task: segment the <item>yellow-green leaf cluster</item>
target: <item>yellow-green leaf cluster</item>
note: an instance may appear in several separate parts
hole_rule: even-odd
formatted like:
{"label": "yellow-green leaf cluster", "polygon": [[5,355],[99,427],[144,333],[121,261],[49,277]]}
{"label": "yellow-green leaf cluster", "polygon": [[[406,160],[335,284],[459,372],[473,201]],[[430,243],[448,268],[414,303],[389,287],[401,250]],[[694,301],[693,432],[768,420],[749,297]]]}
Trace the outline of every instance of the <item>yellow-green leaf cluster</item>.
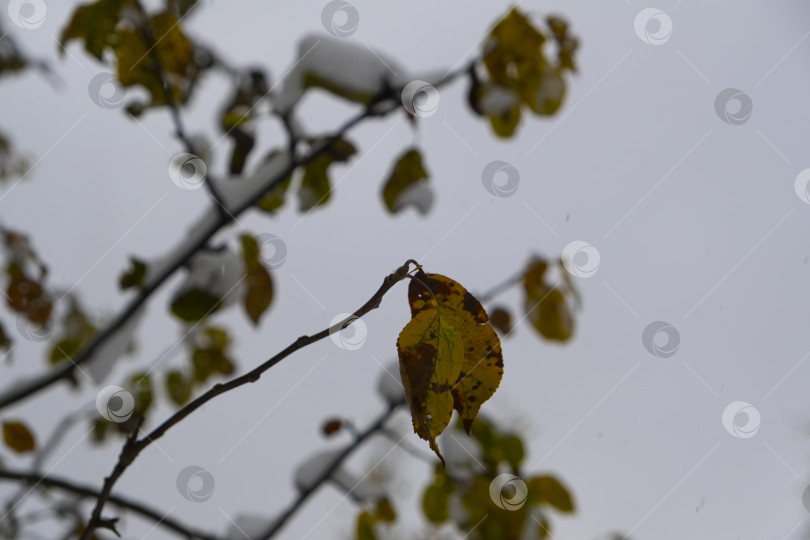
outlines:
{"label": "yellow-green leaf cluster", "polygon": [[[140,9],[127,0],[99,0],[78,6],[60,35],[60,52],[64,53],[66,45],[75,39],[83,42],[86,51],[100,61],[104,61],[104,53],[109,50],[114,54],[117,64],[116,72],[119,83],[125,87],[140,85],[150,94],[150,103],[130,103],[126,109],[133,115],[139,115],[147,107],[167,104],[167,90],[175,103],[186,103],[201,66],[196,65],[193,56],[193,45],[186,36],[180,24],[183,9],[188,10],[190,5],[180,10],[169,9],[150,15],[142,22],[140,17],[131,15]],[[164,90],[164,80],[168,86]]]}
{"label": "yellow-green leaf cluster", "polygon": [[230,356],[230,351],[231,340],[227,332],[224,328],[212,326],[201,332],[195,340],[192,352],[192,362],[193,380],[199,383],[205,383],[209,377],[215,374],[228,375],[233,372],[234,366]]}
{"label": "yellow-green leaf cluster", "polygon": [[[492,129],[500,137],[511,137],[519,124],[522,114],[521,109],[525,107],[535,114],[545,116],[554,114],[559,108],[565,96],[566,90],[565,71],[575,71],[574,55],[579,43],[568,31],[567,22],[556,16],[549,16],[546,21],[548,27],[547,34],[535,27],[526,15],[515,7],[493,28],[483,46],[483,63],[488,75],[488,80],[481,81],[475,68],[470,70],[471,85],[468,98],[474,111],[489,118]],[[553,39],[557,50],[557,58],[547,58],[543,48],[549,39]]]}
{"label": "yellow-green leaf cluster", "polygon": [[495,393],[503,373],[503,362],[500,341],[488,320],[488,316],[478,300],[456,281],[439,274],[426,274],[420,268],[412,278],[408,292],[412,318],[402,331],[397,342],[403,386],[411,409],[415,433],[429,442],[432,449],[441,457],[435,439],[446,428],[454,409],[458,411],[462,422],[468,434],[482,404]]}
{"label": "yellow-green leaf cluster", "polygon": [[183,32],[175,16],[167,12],[161,12],[150,17],[149,22],[153,34],[160,37],[153,47],[147,42],[142,32],[127,28],[119,29],[114,49],[118,63],[117,77],[122,86],[127,87],[141,85],[150,93],[152,106],[166,104],[166,96],[161,79],[153,63],[156,56],[161,71],[166,78],[173,99],[177,102],[184,102],[186,98],[184,91],[185,81],[193,67],[191,43]]}
{"label": "yellow-green leaf cluster", "polygon": [[[460,519],[454,524],[472,540],[514,540],[527,537],[537,537],[531,533],[538,532],[540,538],[550,537],[551,523],[548,518],[547,510],[552,509],[562,513],[570,513],[576,510],[572,495],[562,482],[553,476],[545,474],[526,477],[521,475],[520,466],[524,457],[523,441],[517,433],[499,430],[495,423],[480,415],[472,428],[471,434],[480,448],[483,468],[467,470],[463,476],[454,476],[452,471],[436,466],[433,479],[423,492],[422,507],[426,518],[432,523],[440,526],[452,519]],[[493,479],[507,469],[515,476],[504,488],[501,501],[492,495]],[[449,507],[463,507],[464,512],[449,513]],[[454,429],[463,430],[463,424],[459,421]],[[508,508],[503,507],[504,499],[510,503]],[[526,487],[518,492],[517,487],[522,485]]]}

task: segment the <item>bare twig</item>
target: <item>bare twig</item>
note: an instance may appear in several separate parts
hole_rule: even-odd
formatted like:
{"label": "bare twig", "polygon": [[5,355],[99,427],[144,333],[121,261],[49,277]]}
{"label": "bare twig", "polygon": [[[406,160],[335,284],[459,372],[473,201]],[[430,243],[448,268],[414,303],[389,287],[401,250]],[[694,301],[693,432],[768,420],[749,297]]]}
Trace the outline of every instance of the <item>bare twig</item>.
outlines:
{"label": "bare twig", "polygon": [[138,433],[145,418],[141,416],[128,436],[119,456],[119,458],[111,474],[105,478],[103,487],[97,499],[91,518],[81,536],[79,540],[88,540],[96,529],[100,527],[106,528],[111,530],[118,535],[115,525],[118,518],[108,519],[101,518],[101,513],[105,504],[110,499],[112,488],[121,475],[132,462],[137,455],[136,445]]}
{"label": "bare twig", "polygon": [[[124,497],[109,495],[108,502],[138,514],[165,528],[175,532],[182,538],[204,540],[217,540],[217,537],[194,529],[164,515],[164,512],[149,507],[141,503]],[[79,496],[83,498],[97,498],[101,495],[99,491],[88,486],[77,484],[65,479],[49,476],[45,476],[35,473],[0,469],[0,480],[18,481],[34,487],[40,486],[59,489]]]}
{"label": "bare twig", "polygon": [[[329,150],[334,143],[367,118],[380,116],[399,109],[399,104],[391,100],[387,108],[361,111],[350,118],[330,136],[326,138],[326,143],[312,149],[304,156],[291,162],[287,167],[277,173],[267,184],[266,188],[233,208],[229,208],[230,216],[218,215],[216,220],[211,221],[196,231],[193,241],[177,249],[178,254],[172,264],[166,266],[139,290],[137,294],[84,349],[69,362],[31,381],[19,383],[0,396],[0,410],[29,397],[60,381],[67,380],[78,367],[90,360],[95,352],[121,329],[129,320],[174,273],[185,265],[192,256],[205,247],[211,238],[249,208],[253,207],[264,195],[272,190],[299,167],[303,166]],[[434,86],[439,87],[446,85],[467,72],[466,66],[448,75]]]}
{"label": "bare twig", "polygon": [[505,292],[522,281],[526,273],[526,269],[524,266],[524,269],[491,288],[487,291],[477,296],[479,302],[483,304],[488,303],[501,294]]}
{"label": "bare twig", "polygon": [[139,419],[138,423],[127,439],[112,473],[107,477],[87,527],[80,540],[87,540],[94,529],[105,526],[114,530],[114,522],[101,520],[101,512],[110,495],[113,486],[118,479],[144,449],[161,437],[170,429],[210,400],[226,392],[248,383],[256,382],[263,373],[297,350],[316,342],[343,328],[345,324],[368,313],[379,306],[385,294],[397,283],[408,275],[411,262],[410,260],[385,277],[381,285],[370,299],[347,318],[313,335],[303,335],[289,346],[249,372],[224,383],[217,384],[177,411],[170,417],[142,439],[137,439],[138,430],[143,421],[143,416]]}

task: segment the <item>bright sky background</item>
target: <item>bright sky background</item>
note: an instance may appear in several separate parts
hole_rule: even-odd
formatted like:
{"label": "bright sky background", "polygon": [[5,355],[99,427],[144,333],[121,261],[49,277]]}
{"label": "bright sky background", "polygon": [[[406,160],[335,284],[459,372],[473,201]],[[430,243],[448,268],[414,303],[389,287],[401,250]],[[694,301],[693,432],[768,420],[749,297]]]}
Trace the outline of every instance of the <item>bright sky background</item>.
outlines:
{"label": "bright sky background", "polygon": [[[574,341],[561,347],[543,342],[525,322],[504,345],[505,373],[501,388],[483,410],[505,425],[524,429],[530,448],[526,472],[553,471],[573,489],[579,510],[572,519],[554,517],[555,537],[590,539],[610,531],[631,532],[634,539],[800,539],[808,516],[801,499],[808,475],[810,342],[807,332],[810,206],[797,195],[793,180],[810,165],[808,125],[810,7],[804,2],[662,2],[653,6],[637,0],[522,2],[521,8],[539,18],[552,11],[567,18],[582,42],[578,73],[560,113],[551,119],[528,117],[512,140],[500,141],[467,109],[464,82],[443,89],[437,113],[421,121],[416,135],[401,114],[365,123],[350,134],[362,152],[345,168],[329,206],[302,219],[293,200],[275,220],[252,212],[239,221],[248,231],[276,233],[288,246],[287,262],[273,273],[277,294],[270,312],[255,332],[237,308],[215,318],[237,333],[236,356],[243,371],[271,356],[300,335],[316,331],[365,302],[386,274],[410,257],[480,293],[515,273],[534,252],[557,258],[571,241],[587,241],[600,252],[600,264],[594,276],[576,280],[585,301]],[[25,31],[4,20],[2,25],[27,52],[50,59],[66,86],[56,91],[35,73],[1,81],[2,129],[40,161],[25,181],[0,191],[2,224],[29,232],[51,271],[51,283],[76,289],[92,311],[110,316],[126,301],[116,284],[130,254],[149,258],[167,252],[207,205],[205,190],[180,191],[167,176],[167,163],[180,148],[165,112],[149,113],[138,124],[89,100],[88,81],[105,69],[73,44],[64,60],[57,60],[55,39],[75,3],[49,1],[43,26]],[[248,513],[270,516],[293,498],[292,471],[307,455],[335,443],[318,435],[324,417],[340,414],[365,426],[384,406],[374,389],[381,366],[394,360],[396,336],[409,317],[402,284],[367,319],[368,339],[358,351],[340,350],[328,339],[295,354],[254,384],[210,402],[141,456],[116,486],[116,492],[147,500],[181,520],[222,533],[233,516]],[[479,40],[510,4],[503,2],[353,2],[361,21],[350,39],[385,52],[415,74],[450,69],[477,53]],[[300,37],[322,31],[322,2],[209,2],[187,22],[187,29],[236,64],[262,64],[277,81],[291,64]],[[378,195],[393,158],[417,139],[438,194],[432,213],[388,216]],[[344,538],[350,536],[357,509],[328,487],[320,492],[285,530],[282,538]],[[118,383],[177,341],[182,331],[165,310],[175,278],[149,303],[147,319],[138,332],[138,355],[121,362],[107,383]],[[100,486],[115,462],[119,447],[91,448],[81,423],[47,467],[52,473]],[[79,396],[63,385],[1,414],[25,418],[43,439],[69,411],[94,400],[97,389],[85,384]],[[401,514],[412,517],[430,468],[395,450],[387,466],[396,472]],[[218,138],[215,115],[228,93],[223,79],[211,77],[184,118],[191,131]],[[208,469],[217,481],[213,498],[199,505],[180,498],[174,483],[180,469],[193,463]],[[321,94],[303,102],[302,119],[312,130],[333,128],[354,109]],[[510,162],[520,173],[519,190],[510,198],[495,198],[482,187],[481,170],[494,159]],[[41,347],[19,339],[12,366],[3,367],[0,388],[46,369]],[[669,322],[681,336],[678,351],[670,358],[655,358],[641,345],[644,327],[658,320]],[[762,418],[753,437],[736,438],[723,427],[723,410],[734,401],[748,402]],[[740,89],[753,103],[751,118],[739,125],[724,123],[715,111],[715,97],[727,88]],[[633,29],[638,12],[652,6],[672,22],[671,35],[659,45],[645,43]],[[126,538],[168,538],[139,519],[126,519]],[[353,459],[351,468],[364,472],[388,450],[383,443]],[[282,131],[268,120],[260,131],[262,150],[283,143]],[[519,311],[522,296],[514,289],[499,301]],[[216,149],[214,171],[225,162],[225,144]],[[171,412],[164,402],[152,418],[153,425]],[[182,348],[168,365],[186,362]]]}

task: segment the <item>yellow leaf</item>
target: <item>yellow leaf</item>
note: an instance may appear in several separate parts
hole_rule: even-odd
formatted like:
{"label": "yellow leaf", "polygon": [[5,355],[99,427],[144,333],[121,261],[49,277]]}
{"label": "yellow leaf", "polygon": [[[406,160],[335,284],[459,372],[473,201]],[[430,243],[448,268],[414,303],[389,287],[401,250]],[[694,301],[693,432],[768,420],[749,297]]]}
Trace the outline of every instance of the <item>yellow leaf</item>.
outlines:
{"label": "yellow leaf", "polygon": [[431,448],[444,463],[435,438],[445,429],[451,418],[454,402],[452,388],[460,375],[463,359],[462,345],[457,337],[455,329],[445,320],[435,302],[425,302],[421,309],[402,330],[397,341],[401,376],[406,397],[411,409],[413,424],[415,433],[429,442]]}
{"label": "yellow leaf", "polygon": [[9,448],[19,453],[23,453],[35,450],[36,446],[34,438],[31,432],[22,422],[16,421],[4,422],[2,427],[4,441]]}
{"label": "yellow leaf", "polygon": [[454,328],[459,345],[463,348],[463,362],[461,370],[452,388],[454,407],[460,414],[464,427],[468,434],[481,405],[493,395],[498,388],[503,372],[503,360],[500,341],[489,321],[488,315],[478,300],[461,285],[448,277],[438,274],[426,274],[420,269],[410,283],[408,295],[413,317],[435,303],[444,321]]}
{"label": "yellow leaf", "polygon": [[373,528],[374,520],[373,516],[366,511],[362,511],[358,516],[356,527],[356,540],[376,540],[377,538]]}
{"label": "yellow leaf", "polygon": [[528,320],[539,333],[546,339],[558,341],[566,341],[570,339],[573,333],[574,321],[569,302],[561,289],[544,281],[544,276],[547,269],[547,263],[540,259],[535,259],[529,266],[523,278],[525,296],[524,305]]}

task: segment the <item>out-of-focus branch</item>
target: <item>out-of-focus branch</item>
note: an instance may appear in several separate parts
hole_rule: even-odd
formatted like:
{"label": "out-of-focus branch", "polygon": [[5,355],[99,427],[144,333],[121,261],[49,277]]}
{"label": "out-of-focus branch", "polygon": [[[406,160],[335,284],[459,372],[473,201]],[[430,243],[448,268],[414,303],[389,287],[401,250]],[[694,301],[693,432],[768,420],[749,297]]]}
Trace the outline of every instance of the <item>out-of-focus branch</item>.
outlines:
{"label": "out-of-focus branch", "polygon": [[489,303],[495,298],[521,282],[526,272],[525,266],[524,269],[508,278],[502,282],[492,287],[492,288],[477,296],[478,300],[483,304]]}
{"label": "out-of-focus branch", "polygon": [[[131,511],[153,522],[157,525],[170,530],[187,539],[210,540],[218,540],[215,536],[196,530],[177,521],[168,516],[164,516],[164,512],[149,507],[139,502],[123,497],[109,495],[108,502]],[[0,480],[15,481],[34,487],[40,486],[58,489],[77,495],[83,498],[98,498],[101,494],[98,490],[57,477],[41,475],[37,473],[0,469]]]}
{"label": "out-of-focus branch", "polygon": [[304,504],[364,442],[373,435],[383,430],[388,419],[395,413],[397,409],[405,404],[404,397],[403,400],[392,404],[381,414],[363,431],[356,436],[353,442],[346,447],[335,459],[329,467],[305,489],[300,491],[298,495],[272,524],[268,530],[260,536],[258,540],[268,540],[274,537],[293,516],[302,508]]}
{"label": "out-of-focus branch", "polygon": [[[210,239],[244,212],[255,205],[265,194],[271,191],[298,168],[307,164],[322,154],[330,150],[333,144],[356,126],[368,118],[384,116],[400,108],[400,103],[392,97],[386,103],[365,109],[350,118],[320,145],[310,150],[306,155],[294,160],[280,171],[267,183],[266,188],[233,208],[229,208],[229,215],[218,214],[215,219],[201,225],[194,233],[192,240],[175,249],[176,254],[172,263],[164,267],[140,289],[138,293],[84,349],[69,362],[31,381],[17,384],[0,396],[0,410],[25,399],[43,390],[60,381],[67,380],[77,368],[91,359],[93,354],[97,351],[126,324],[164,283],[190,260],[195,254],[206,246]],[[448,84],[466,73],[467,65],[450,73],[435,85],[438,88]]]}
{"label": "out-of-focus branch", "polygon": [[[158,52],[158,42],[155,38],[146,11],[139,0],[134,0],[133,4],[140,15],[139,28],[144,39],[152,62],[152,69],[160,81],[166,103],[175,127],[177,137],[184,145],[186,152],[194,154],[198,151],[188,137],[180,112],[180,108],[176,100],[169,80],[161,64]],[[206,180],[205,186],[220,212],[225,212],[224,202],[214,183]]]}

